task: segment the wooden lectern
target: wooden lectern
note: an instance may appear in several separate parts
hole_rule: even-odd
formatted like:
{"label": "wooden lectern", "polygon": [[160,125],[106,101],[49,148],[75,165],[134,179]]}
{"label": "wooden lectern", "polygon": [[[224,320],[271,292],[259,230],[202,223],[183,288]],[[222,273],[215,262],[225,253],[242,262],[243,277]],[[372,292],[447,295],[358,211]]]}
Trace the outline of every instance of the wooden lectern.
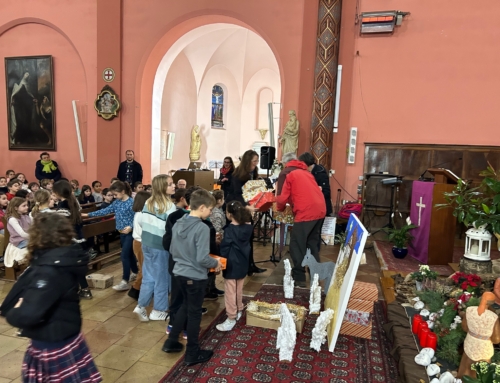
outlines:
{"label": "wooden lectern", "polygon": [[431,221],[428,248],[428,265],[446,265],[453,262],[453,255],[456,224],[456,217],[453,216],[453,209],[449,208],[438,208],[434,206],[438,204],[448,203],[444,196],[444,192],[452,192],[458,182],[458,177],[450,171],[442,168],[430,168],[427,171],[434,176],[433,204],[431,214]]}
{"label": "wooden lectern", "polygon": [[176,184],[179,179],[185,179],[188,187],[195,186],[199,186],[206,190],[211,191],[213,190],[214,178],[214,171],[200,171],[202,170],[194,171],[189,171],[179,170],[174,173],[173,179]]}

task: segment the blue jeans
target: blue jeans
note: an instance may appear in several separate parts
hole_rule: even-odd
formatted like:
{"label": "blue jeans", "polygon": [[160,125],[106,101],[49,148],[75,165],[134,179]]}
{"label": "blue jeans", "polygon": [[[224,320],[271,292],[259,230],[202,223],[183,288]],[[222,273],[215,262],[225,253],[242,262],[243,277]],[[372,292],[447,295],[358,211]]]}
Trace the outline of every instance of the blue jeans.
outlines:
{"label": "blue jeans", "polygon": [[28,241],[26,240],[22,240],[16,247],[20,249],[23,249],[27,247]]}
{"label": "blue jeans", "polygon": [[137,261],[134,255],[133,250],[133,240],[132,233],[127,234],[120,234],[120,242],[122,250],[121,253],[121,258],[123,269],[123,275],[122,279],[128,282],[130,278],[130,273],[131,271],[136,274],[138,273]]}
{"label": "blue jeans", "polygon": [[146,245],[142,244],[143,255],[144,257],[142,269],[143,276],[138,303],[142,307],[148,307],[154,294],[154,309],[158,311],[167,311],[169,308],[169,302],[168,297],[170,289],[170,275],[168,271],[168,264],[170,255],[168,251],[153,248]]}

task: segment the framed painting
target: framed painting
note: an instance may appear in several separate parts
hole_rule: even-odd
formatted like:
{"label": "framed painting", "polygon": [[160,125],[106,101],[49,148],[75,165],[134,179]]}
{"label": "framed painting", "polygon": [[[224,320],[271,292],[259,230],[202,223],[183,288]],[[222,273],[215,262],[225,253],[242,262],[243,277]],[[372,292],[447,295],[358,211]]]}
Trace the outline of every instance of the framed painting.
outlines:
{"label": "framed painting", "polygon": [[7,101],[8,133],[9,150],[35,150],[40,151],[56,149],[55,113],[54,100],[54,90],[52,56],[26,56],[24,57],[5,57],[5,66]]}

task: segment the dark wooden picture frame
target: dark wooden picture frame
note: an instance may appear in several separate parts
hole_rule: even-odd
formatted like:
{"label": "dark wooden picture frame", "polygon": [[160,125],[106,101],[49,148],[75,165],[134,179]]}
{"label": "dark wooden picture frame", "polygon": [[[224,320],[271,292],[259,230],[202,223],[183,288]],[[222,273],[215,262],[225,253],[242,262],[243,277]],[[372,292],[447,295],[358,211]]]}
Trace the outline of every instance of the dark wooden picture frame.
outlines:
{"label": "dark wooden picture frame", "polygon": [[41,56],[5,57],[5,70],[7,102],[7,118],[9,150],[24,150],[49,151],[56,150],[56,140],[54,94],[53,68],[52,55]]}

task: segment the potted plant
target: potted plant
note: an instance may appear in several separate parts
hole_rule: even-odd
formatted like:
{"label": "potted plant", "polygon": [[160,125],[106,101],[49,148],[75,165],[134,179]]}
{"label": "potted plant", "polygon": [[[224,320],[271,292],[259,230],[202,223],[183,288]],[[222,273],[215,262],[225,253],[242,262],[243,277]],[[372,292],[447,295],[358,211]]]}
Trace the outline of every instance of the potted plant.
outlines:
{"label": "potted plant", "polygon": [[437,272],[433,271],[426,265],[419,265],[419,270],[415,272],[411,273],[411,277],[416,283],[416,287],[417,291],[421,291],[422,289],[423,283],[427,280],[436,280],[438,276]]}
{"label": "potted plant", "polygon": [[412,224],[409,216],[406,220],[406,224],[399,229],[395,228],[390,228],[384,229],[388,235],[388,239],[393,245],[392,251],[394,256],[399,259],[405,258],[408,253],[407,245],[410,245],[414,238],[410,232],[410,230],[416,228],[416,226]]}
{"label": "potted plant", "polygon": [[448,203],[435,205],[441,207],[451,207],[454,209],[453,214],[457,218],[458,222],[463,223],[467,226],[473,226],[477,228],[486,224],[486,230],[492,231],[499,240],[500,238],[500,176],[492,166],[488,163],[488,168],[479,174],[484,177],[479,186],[473,187],[470,183],[460,179],[452,192],[443,193]]}

